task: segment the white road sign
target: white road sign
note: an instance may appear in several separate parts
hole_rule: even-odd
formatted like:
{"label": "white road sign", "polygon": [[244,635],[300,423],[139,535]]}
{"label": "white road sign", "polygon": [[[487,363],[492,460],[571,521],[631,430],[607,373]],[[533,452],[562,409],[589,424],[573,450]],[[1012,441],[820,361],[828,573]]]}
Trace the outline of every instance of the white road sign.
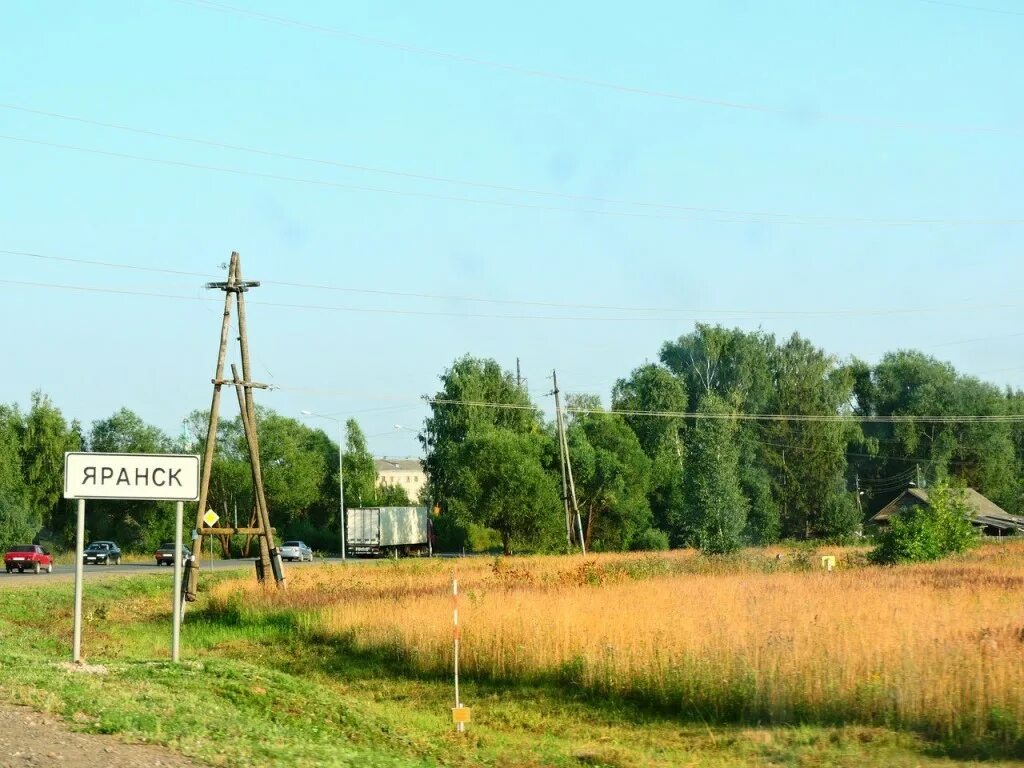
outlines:
{"label": "white road sign", "polygon": [[65,454],[65,474],[64,497],[71,499],[122,499],[192,501],[199,499],[200,461],[197,455],[69,452]]}
{"label": "white road sign", "polygon": [[207,527],[213,527],[219,520],[219,515],[209,508],[203,517],[203,521]]}

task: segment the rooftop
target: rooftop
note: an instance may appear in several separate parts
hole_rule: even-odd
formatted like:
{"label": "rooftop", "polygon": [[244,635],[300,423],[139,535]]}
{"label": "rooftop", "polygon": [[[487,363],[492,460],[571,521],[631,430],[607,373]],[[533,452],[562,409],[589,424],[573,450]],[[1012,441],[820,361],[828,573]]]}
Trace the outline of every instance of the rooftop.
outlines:
{"label": "rooftop", "polygon": [[403,471],[423,472],[423,467],[422,460],[415,458],[374,458],[376,472]]}

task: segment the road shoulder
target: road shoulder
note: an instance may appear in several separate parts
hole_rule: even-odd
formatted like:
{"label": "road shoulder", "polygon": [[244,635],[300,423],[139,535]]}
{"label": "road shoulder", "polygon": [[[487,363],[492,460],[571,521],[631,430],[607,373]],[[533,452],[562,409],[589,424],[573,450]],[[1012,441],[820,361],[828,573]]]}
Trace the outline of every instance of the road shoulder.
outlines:
{"label": "road shoulder", "polygon": [[[0,768],[11,768],[25,766],[62,766],[66,768],[94,768],[99,765],[121,768],[197,768],[201,765],[163,747],[143,744],[126,743],[113,736],[75,732],[61,720],[52,716],[38,713],[26,707],[0,705]],[[88,717],[81,714],[82,722],[88,722]]]}

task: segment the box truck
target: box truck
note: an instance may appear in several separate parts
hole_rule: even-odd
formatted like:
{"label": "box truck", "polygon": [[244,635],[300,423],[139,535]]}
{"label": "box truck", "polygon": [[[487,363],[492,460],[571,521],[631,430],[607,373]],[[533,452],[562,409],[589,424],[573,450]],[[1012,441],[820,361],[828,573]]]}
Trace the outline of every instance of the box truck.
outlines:
{"label": "box truck", "polygon": [[356,508],[346,510],[346,539],[348,551],[355,555],[374,556],[391,556],[430,555],[432,551],[432,535],[429,508],[423,506]]}

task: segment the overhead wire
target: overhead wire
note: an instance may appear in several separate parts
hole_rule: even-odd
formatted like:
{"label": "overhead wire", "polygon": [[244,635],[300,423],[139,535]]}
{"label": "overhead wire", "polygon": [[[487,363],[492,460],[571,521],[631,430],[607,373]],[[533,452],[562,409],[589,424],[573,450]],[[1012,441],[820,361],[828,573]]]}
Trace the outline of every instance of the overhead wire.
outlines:
{"label": "overhead wire", "polygon": [[[625,409],[613,409],[563,406],[563,413],[641,417],[684,419],[708,419],[765,422],[830,423],[979,423],[1013,424],[1024,423],[1024,414],[949,414],[935,415],[901,414],[862,416],[851,414],[782,414],[730,412],[726,413]],[[445,405],[540,412],[544,411],[543,407],[533,404],[445,398],[425,396],[415,399],[426,404]],[[350,389],[316,388],[281,385],[277,388],[289,391],[313,391],[323,393],[351,393]],[[882,455],[866,453],[862,456],[873,458],[886,458]],[[412,397],[390,396],[391,399],[404,399],[411,402]]]}
{"label": "overhead wire", "polygon": [[[756,413],[720,413],[573,407],[564,407],[563,411],[567,413],[666,418],[754,421],[770,422],[775,421],[842,423],[1024,423],[1024,414],[976,415],[922,415],[896,414],[884,416],[861,416],[841,414],[778,414]],[[432,404],[470,406],[527,410],[542,410],[534,405],[427,397],[424,401]]]}
{"label": "overhead wire", "polygon": [[[852,414],[753,414],[747,413],[717,414],[677,411],[651,411],[620,409],[597,409],[571,406],[564,409],[565,413],[586,414],[617,414],[622,416],[676,418],[718,418],[760,422],[781,421],[797,423],[806,422],[891,423],[1024,423],[1024,414],[966,415],[939,415],[935,416],[917,415],[859,416]],[[163,294],[154,292],[111,288],[97,288],[75,285],[65,285],[0,279],[0,284],[8,285],[59,288],[71,291],[82,291],[118,295],[135,295],[150,298],[169,298],[193,302],[213,303],[218,299],[194,296]],[[439,405],[462,405],[495,408],[517,408],[539,412],[542,408],[532,405],[450,400],[427,397],[426,402]],[[281,303],[249,301],[253,304],[309,309],[309,305],[290,305]],[[847,452],[851,455],[859,455],[869,458],[879,458],[871,454],[857,454]],[[290,387],[274,384],[273,389],[295,389]],[[352,308],[331,308],[359,311]]]}
{"label": "overhead wire", "polygon": [[[288,309],[373,314],[378,315],[474,319],[572,322],[676,322],[687,319],[699,319],[698,314],[691,318],[682,317],[646,316],[549,315],[479,313],[423,310],[296,303],[249,300],[248,305]],[[125,295],[195,302],[217,301],[213,298],[207,299],[200,297],[129,289],[111,288],[48,282],[4,279],[0,279],[0,285],[6,285],[70,291]]]}
{"label": "overhead wire", "polygon": [[[263,279],[260,284],[305,289],[313,289],[355,294],[504,305],[528,306],[574,310],[579,309],[624,312],[656,313],[677,313],[682,317],[665,319],[687,319],[711,316],[745,319],[775,319],[840,316],[844,317],[922,314],[956,311],[979,311],[985,309],[1017,309],[1024,306],[1021,302],[991,301],[960,304],[942,304],[922,307],[850,308],[823,310],[773,310],[705,309],[678,307],[613,305],[565,302],[551,302],[423,292],[414,292],[346,287],[322,284]],[[219,276],[210,273],[143,266],[102,260],[80,259],[21,250],[0,249],[0,254],[60,262],[152,273],[215,279]]]}
{"label": "overhead wire", "polygon": [[[665,220],[670,221],[707,221],[750,224],[750,219],[732,219],[674,215],[647,212],[584,208],[577,208],[493,199],[477,198],[420,191],[339,182],[327,180],[256,171],[232,167],[183,161],[40,140],[0,133],[0,139],[33,145],[174,167],[223,173],[245,177],[288,182],[321,187],[436,200],[515,209]],[[1023,222],[1006,221],[1014,224]]]}
{"label": "overhead wire", "polygon": [[656,98],[704,106],[795,118],[805,120],[812,119],[857,125],[949,133],[1014,134],[1022,132],[1022,127],[978,126],[880,118],[872,116],[821,111],[810,113],[802,110],[765,104],[718,98],[710,98],[668,91],[647,88],[524,66],[438,49],[404,43],[388,39],[355,33],[336,27],[253,10],[211,0],[172,0],[180,4],[252,18],[260,21],[334,36],[369,45],[467,65],[471,65],[524,76],[607,90],[630,95]]}
{"label": "overhead wire", "polygon": [[[731,223],[748,223],[762,220],[766,223],[826,224],[883,226],[952,225],[1024,225],[1024,219],[1014,218],[871,217],[840,216],[699,206],[583,194],[458,178],[342,161],[215,140],[94,119],[7,103],[0,103],[2,109],[159,138],[275,158],[392,176],[401,178],[463,186],[484,190],[535,196],[545,196],[564,200],[676,211],[689,214],[745,217],[741,221],[709,219]],[[133,155],[128,158],[157,162],[154,158]],[[212,170],[230,170],[217,166],[195,166]],[[313,183],[309,180],[287,177],[291,180]],[[403,191],[378,189],[396,194]],[[72,149],[68,144],[60,148]]]}
{"label": "overhead wire", "polygon": [[707,215],[699,211],[712,209],[679,209],[691,211],[691,215],[673,212],[636,211],[601,208],[572,207],[488,198],[482,198],[336,181],[251,170],[235,167],[171,159],[42,140],[0,133],[1,140],[139,162],[268,180],[288,182],[317,187],[477,205],[519,210],[524,210],[681,222],[705,222],[749,225],[753,223],[768,224],[793,224],[825,227],[866,226],[892,226],[897,227],[945,225],[1018,226],[1024,224],[1023,218],[964,219],[920,218],[916,219],[852,218],[809,216],[788,213],[789,218],[763,218],[739,213],[716,215]]}
{"label": "overhead wire", "polygon": [[859,481],[862,486],[873,485],[889,485],[894,483],[903,482],[911,478],[916,474],[916,469],[910,468],[891,476],[880,478],[860,478]]}
{"label": "overhead wire", "polygon": [[[947,415],[927,416],[915,415],[859,416],[852,414],[756,414],[744,413],[712,414],[695,412],[616,409],[609,410],[567,406],[565,413],[600,414],[604,413],[638,417],[699,418],[717,418],[744,421],[834,422],[867,423],[1011,423],[1024,422],[1024,414],[966,415]],[[134,290],[0,279],[2,285],[54,288],[71,291],[164,298],[194,302],[213,302],[217,299]],[[255,305],[293,308],[377,312],[400,314],[488,317],[525,317],[511,316],[462,315],[454,313],[440,313],[323,306],[250,301]],[[540,411],[539,407],[531,405],[426,398],[427,403],[476,406],[498,408],[519,408],[527,410]],[[532,319],[577,319],[581,318],[548,317]],[[183,273],[178,270],[160,270],[177,274]],[[276,384],[276,389],[290,389]],[[604,318],[616,321],[623,318]],[[95,262],[105,265],[109,262]]]}

